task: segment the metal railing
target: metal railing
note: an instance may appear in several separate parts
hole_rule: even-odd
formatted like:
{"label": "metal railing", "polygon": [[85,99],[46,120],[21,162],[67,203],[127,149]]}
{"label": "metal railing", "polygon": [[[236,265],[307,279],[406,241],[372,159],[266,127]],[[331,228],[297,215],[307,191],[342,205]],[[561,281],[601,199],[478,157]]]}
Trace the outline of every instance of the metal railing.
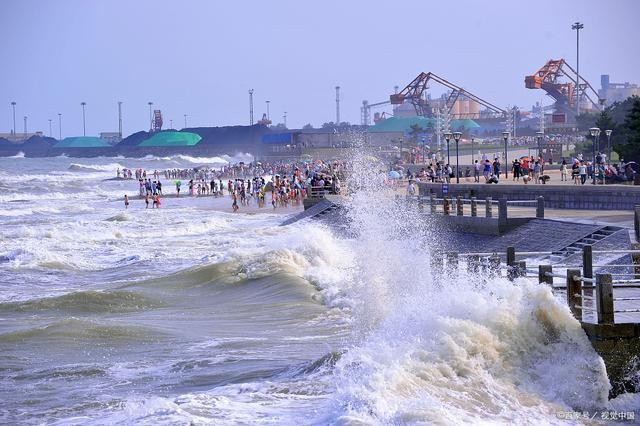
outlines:
{"label": "metal railing", "polygon": [[[582,264],[578,266],[558,264],[537,264],[537,268],[527,267],[526,262],[516,258],[551,255],[557,252],[545,251],[516,252],[515,247],[507,247],[506,252],[483,252],[461,253],[435,250],[431,252],[431,266],[433,271],[451,270],[458,268],[460,259],[466,260],[467,271],[474,273],[483,272],[492,277],[501,276],[504,272],[506,277],[513,281],[521,277],[536,278],[539,283],[547,284],[555,290],[566,290],[567,303],[572,313],[578,321],[583,321],[583,310],[595,314],[598,324],[615,324],[615,313],[640,313],[640,296],[624,295],[614,297],[614,289],[640,289],[640,263],[593,264],[593,254],[631,254],[640,253],[640,250],[594,251],[591,245],[585,245],[582,249]],[[594,267],[607,268],[633,268],[633,272],[619,273],[596,273],[594,278]],[[633,302],[638,301],[639,308],[629,309],[616,309],[616,302]],[[554,271],[554,267],[567,267],[566,271],[562,273]],[[613,280],[615,276],[631,276],[635,278]],[[563,285],[555,285],[554,278],[563,279]]]}
{"label": "metal railing", "polygon": [[[470,217],[478,217],[478,208],[480,205],[480,215],[484,210],[484,217],[489,218],[494,218],[494,205],[498,205],[498,214],[496,218],[506,220],[508,217],[508,205],[529,204],[535,204],[536,210],[536,218],[544,218],[544,197],[540,196],[534,200],[509,201],[505,198],[495,200],[490,197],[480,201],[476,197],[466,198],[459,196],[452,198],[446,196],[439,198],[432,193],[428,197],[422,196],[406,196],[405,200],[410,203],[417,203],[419,212],[424,212],[426,204],[429,206],[429,212],[432,214],[441,214],[445,216],[465,216],[464,205],[470,205]],[[396,199],[402,199],[397,194]]]}

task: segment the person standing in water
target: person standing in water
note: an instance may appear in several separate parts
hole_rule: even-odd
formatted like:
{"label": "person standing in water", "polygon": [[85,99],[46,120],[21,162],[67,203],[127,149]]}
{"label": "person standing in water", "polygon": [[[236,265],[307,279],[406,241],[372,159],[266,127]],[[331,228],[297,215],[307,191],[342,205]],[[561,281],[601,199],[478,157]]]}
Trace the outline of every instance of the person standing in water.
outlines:
{"label": "person standing in water", "polygon": [[125,209],[128,209],[129,204],[129,200],[127,195],[125,193],[124,197],[124,201]]}
{"label": "person standing in water", "polygon": [[149,205],[149,194],[147,193],[144,198],[146,206],[145,208],[148,209]]}

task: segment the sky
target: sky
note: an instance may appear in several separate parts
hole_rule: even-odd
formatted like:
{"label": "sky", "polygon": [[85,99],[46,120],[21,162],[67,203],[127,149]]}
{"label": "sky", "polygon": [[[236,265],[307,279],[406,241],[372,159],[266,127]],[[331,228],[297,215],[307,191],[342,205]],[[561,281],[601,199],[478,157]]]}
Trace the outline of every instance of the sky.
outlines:
{"label": "sky", "polygon": [[[17,132],[23,132],[23,116],[28,116],[28,131],[42,130],[48,136],[51,118],[53,135],[58,137],[58,113],[62,113],[62,137],[82,134],[82,102],[86,102],[86,135],[118,130],[117,101],[122,101],[124,135],[149,128],[149,101],[162,111],[166,127],[183,128],[186,113],[188,127],[249,124],[249,89],[254,89],[255,120],[260,118],[270,100],[270,116],[275,125],[287,111],[287,127],[294,128],[310,123],[316,126],[335,120],[335,85],[341,86],[341,121],[360,124],[360,106],[365,99],[372,103],[387,100],[395,85],[403,87],[422,71],[434,73],[499,106],[515,105],[527,109],[536,102],[553,103],[542,91],[524,88],[524,77],[537,71],[548,59],[564,58],[574,67],[576,62],[576,33],[570,29],[574,21],[585,23],[580,35],[580,72],[598,90],[601,74],[610,73],[612,82],[640,82],[639,27],[640,0],[537,0],[533,2],[504,0],[408,1],[324,1],[107,0],[0,0],[0,103],[0,132],[9,132],[13,126],[11,102],[16,101]],[[433,96],[443,91],[434,86]]]}

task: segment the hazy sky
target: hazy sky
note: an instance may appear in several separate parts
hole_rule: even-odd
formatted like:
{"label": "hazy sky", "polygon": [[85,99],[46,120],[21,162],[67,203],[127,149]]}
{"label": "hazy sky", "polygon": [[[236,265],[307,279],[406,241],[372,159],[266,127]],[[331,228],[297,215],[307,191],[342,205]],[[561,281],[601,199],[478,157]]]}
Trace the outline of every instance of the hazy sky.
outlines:
{"label": "hazy sky", "polygon": [[551,102],[542,91],[524,89],[524,79],[551,58],[564,58],[575,66],[575,34],[570,25],[578,19],[586,26],[581,32],[581,72],[598,90],[602,73],[610,73],[612,82],[640,82],[639,26],[640,0],[439,1],[274,1],[62,0],[0,0],[0,100],[0,133],[12,129],[11,101],[16,101],[17,130],[23,131],[23,115],[28,115],[28,130],[48,130],[48,119],[52,117],[54,137],[58,134],[57,113],[63,113],[63,136],[82,134],[81,101],[87,101],[87,134],[96,135],[102,131],[117,131],[117,101],[123,101],[124,134],[148,128],[148,100],[163,111],[166,128],[171,118],[179,129],[187,113],[189,126],[248,124],[248,89],[253,88],[256,121],[266,109],[265,100],[270,100],[273,123],[281,121],[285,110],[289,127],[299,127],[309,122],[316,125],[335,120],[335,85],[341,85],[341,119],[359,124],[362,99],[372,102],[386,100],[396,84],[403,87],[421,71],[431,71],[498,105],[517,105],[527,108],[541,99]]}

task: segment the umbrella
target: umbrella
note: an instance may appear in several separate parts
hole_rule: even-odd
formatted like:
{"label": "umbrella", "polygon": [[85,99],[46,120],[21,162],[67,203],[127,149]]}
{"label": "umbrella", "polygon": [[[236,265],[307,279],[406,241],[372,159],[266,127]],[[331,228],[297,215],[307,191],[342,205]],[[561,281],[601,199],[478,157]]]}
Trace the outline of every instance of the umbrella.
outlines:
{"label": "umbrella", "polygon": [[400,173],[394,170],[391,170],[388,175],[390,179],[400,179],[401,176]]}

